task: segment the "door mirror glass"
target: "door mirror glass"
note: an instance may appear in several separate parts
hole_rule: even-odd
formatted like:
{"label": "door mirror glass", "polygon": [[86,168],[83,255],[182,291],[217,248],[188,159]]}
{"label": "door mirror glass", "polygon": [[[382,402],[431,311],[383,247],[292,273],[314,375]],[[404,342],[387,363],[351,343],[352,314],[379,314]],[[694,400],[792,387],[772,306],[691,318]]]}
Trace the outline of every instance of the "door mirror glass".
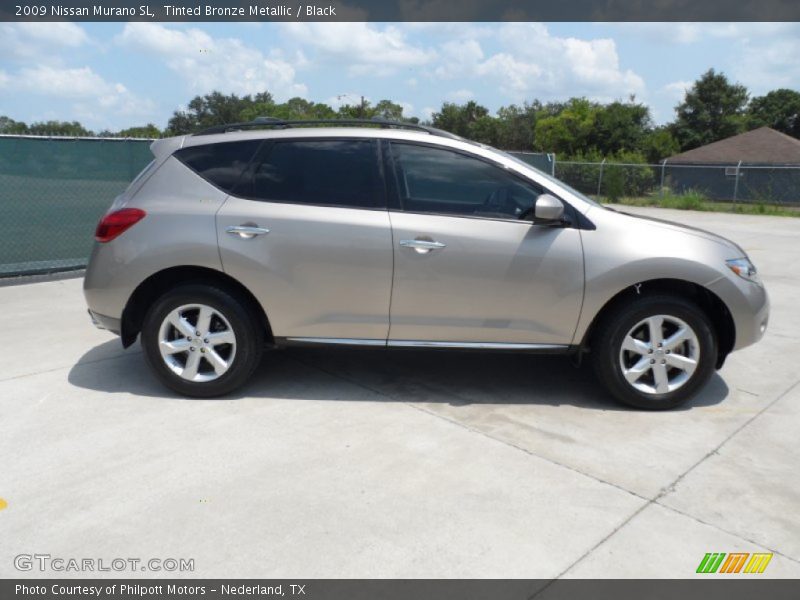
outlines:
{"label": "door mirror glass", "polygon": [[560,220],[564,214],[564,206],[560,200],[549,194],[542,194],[536,199],[534,211],[534,222],[550,222]]}

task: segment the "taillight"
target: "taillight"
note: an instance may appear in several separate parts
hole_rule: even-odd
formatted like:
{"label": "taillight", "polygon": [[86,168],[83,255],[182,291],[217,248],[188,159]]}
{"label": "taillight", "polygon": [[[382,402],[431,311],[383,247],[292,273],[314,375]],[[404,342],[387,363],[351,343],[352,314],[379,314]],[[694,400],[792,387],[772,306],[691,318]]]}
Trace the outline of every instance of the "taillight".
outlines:
{"label": "taillight", "polygon": [[140,209],[134,208],[124,208],[105,215],[99,222],[96,228],[95,234],[95,238],[98,242],[105,243],[113,240],[146,216],[146,212]]}

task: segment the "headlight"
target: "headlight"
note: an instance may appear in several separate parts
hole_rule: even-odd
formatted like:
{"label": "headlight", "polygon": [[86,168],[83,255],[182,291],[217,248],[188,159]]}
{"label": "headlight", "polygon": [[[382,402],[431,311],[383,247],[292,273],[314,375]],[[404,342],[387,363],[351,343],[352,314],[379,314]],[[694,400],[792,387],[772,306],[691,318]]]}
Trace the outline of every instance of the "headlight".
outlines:
{"label": "headlight", "polygon": [[741,258],[737,259],[726,260],[726,264],[734,273],[743,278],[754,283],[760,283],[756,268],[747,258]]}

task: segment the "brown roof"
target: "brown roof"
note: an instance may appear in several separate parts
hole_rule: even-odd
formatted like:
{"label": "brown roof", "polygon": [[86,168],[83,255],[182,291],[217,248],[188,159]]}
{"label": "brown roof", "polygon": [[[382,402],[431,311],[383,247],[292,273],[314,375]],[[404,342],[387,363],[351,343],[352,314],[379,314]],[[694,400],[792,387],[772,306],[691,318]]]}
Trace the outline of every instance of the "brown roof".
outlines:
{"label": "brown roof", "polygon": [[768,127],[763,127],[721,140],[668,158],[666,163],[703,164],[723,164],[734,165],[741,161],[745,164],[763,164],[800,165],[800,140],[792,137]]}

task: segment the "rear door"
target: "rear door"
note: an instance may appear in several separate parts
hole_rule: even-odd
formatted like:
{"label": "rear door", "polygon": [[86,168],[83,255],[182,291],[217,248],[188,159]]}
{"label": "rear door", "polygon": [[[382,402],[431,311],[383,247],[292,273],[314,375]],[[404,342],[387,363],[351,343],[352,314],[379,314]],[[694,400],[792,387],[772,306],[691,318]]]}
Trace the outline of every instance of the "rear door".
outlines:
{"label": "rear door", "polygon": [[379,167],[377,141],[367,139],[317,139],[303,138],[265,141],[217,214],[217,231],[222,262],[225,271],[246,285],[262,303],[276,338],[301,338],[305,341],[333,341],[352,338],[372,340],[383,345],[388,334],[393,261],[390,224],[386,208],[385,191]]}
{"label": "rear door", "polygon": [[535,225],[529,217],[538,196],[546,190],[495,163],[464,152],[421,144],[392,142],[386,171],[395,171],[393,201],[399,206],[390,212],[394,236],[395,268],[391,310],[390,345],[427,345],[431,343],[465,345],[517,344],[543,346],[565,346],[571,343],[582,301],[584,278],[580,233],[576,228]]}

